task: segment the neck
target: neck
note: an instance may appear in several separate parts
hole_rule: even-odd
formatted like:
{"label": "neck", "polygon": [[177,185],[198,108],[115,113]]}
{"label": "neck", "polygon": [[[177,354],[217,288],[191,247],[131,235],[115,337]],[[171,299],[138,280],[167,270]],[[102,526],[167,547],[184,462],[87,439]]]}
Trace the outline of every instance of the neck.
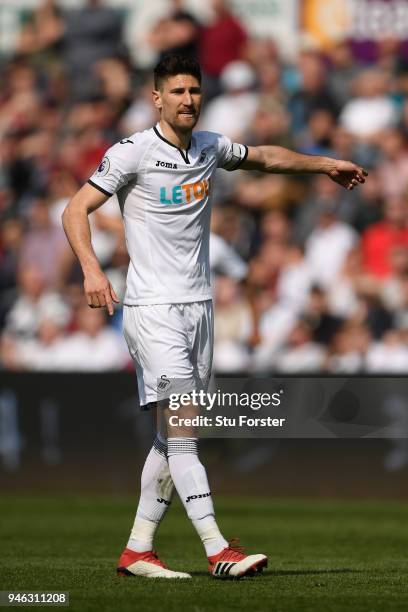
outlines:
{"label": "neck", "polygon": [[160,128],[163,135],[166,139],[177,147],[183,150],[186,150],[190,144],[192,131],[185,132],[181,132],[177,131],[171,126],[167,123],[160,119],[159,124]]}

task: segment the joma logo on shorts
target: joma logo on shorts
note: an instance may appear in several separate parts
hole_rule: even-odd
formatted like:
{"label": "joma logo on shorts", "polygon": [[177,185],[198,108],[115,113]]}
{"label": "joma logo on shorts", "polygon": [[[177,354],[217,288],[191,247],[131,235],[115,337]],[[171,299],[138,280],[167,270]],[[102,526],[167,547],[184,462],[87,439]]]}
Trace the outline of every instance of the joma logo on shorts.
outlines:
{"label": "joma logo on shorts", "polygon": [[197,182],[173,186],[172,188],[164,186],[160,187],[160,203],[166,205],[190,203],[195,200],[201,200],[208,196],[210,191],[210,183],[208,179],[204,179]]}
{"label": "joma logo on shorts", "polygon": [[157,501],[158,503],[162,503],[168,506],[172,503],[171,502],[162,498],[157,498]]}
{"label": "joma logo on shorts", "polygon": [[208,492],[208,493],[193,495],[187,497],[186,502],[186,503],[192,500],[203,498],[211,496],[211,492]]}
{"label": "joma logo on shorts", "polygon": [[158,160],[157,162],[156,160],[156,167],[162,167],[172,169],[177,169],[177,164],[175,163],[170,162],[166,162]]}

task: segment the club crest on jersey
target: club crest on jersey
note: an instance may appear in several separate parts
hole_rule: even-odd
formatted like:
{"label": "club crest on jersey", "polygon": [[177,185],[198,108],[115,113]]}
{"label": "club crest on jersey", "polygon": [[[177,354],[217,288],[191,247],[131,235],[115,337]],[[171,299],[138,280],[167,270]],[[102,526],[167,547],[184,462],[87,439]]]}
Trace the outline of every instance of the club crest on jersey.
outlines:
{"label": "club crest on jersey", "polygon": [[105,176],[108,172],[110,167],[110,163],[108,157],[105,156],[98,167],[97,172],[99,176]]}
{"label": "club crest on jersey", "polygon": [[160,203],[166,205],[183,204],[201,200],[208,196],[210,191],[209,179],[204,179],[194,183],[190,183],[168,187],[164,186],[160,187]]}
{"label": "club crest on jersey", "polygon": [[200,164],[204,163],[207,159],[207,155],[209,148],[207,147],[201,151],[200,157],[198,163]]}
{"label": "club crest on jersey", "polygon": [[160,161],[161,160],[157,160],[156,163],[156,167],[162,167],[170,169],[177,169],[177,165],[176,163]]}

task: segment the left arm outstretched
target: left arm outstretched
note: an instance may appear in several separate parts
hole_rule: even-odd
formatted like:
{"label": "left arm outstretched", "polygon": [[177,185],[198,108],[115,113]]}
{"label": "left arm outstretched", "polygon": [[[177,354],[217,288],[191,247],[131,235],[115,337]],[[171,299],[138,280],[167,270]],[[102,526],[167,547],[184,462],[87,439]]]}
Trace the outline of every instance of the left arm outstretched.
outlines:
{"label": "left arm outstretched", "polygon": [[256,170],[269,173],[321,173],[326,174],[333,180],[350,191],[352,189],[360,183],[364,183],[368,173],[361,167],[349,161],[337,160],[329,157],[306,155],[302,154],[277,146],[260,146],[256,147],[248,147],[248,154],[246,159],[240,167],[240,169],[251,170]]}

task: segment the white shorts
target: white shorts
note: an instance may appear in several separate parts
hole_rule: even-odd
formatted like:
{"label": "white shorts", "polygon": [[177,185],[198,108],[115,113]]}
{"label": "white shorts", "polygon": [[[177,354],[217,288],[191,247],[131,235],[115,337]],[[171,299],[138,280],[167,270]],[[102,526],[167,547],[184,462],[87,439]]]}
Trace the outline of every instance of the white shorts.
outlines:
{"label": "white shorts", "polygon": [[124,306],[123,316],[124,334],[131,356],[135,363],[140,403],[141,407],[145,408],[161,399],[168,398],[173,392],[188,392],[202,388],[207,388],[211,372],[213,349],[213,309],[212,300],[190,303],[134,306]]}

